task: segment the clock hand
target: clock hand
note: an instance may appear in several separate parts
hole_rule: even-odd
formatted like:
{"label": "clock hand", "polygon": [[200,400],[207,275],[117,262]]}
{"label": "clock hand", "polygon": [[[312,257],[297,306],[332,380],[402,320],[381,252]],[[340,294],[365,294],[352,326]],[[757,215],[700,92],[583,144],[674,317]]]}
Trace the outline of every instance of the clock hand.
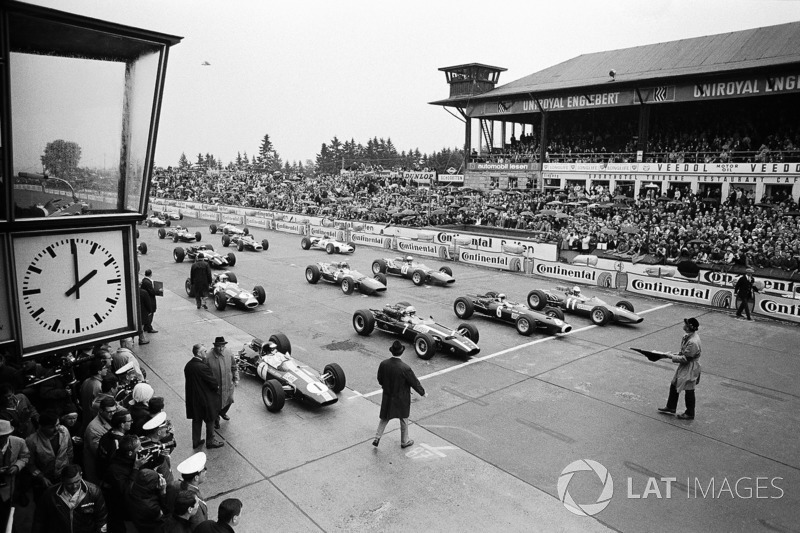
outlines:
{"label": "clock hand", "polygon": [[68,297],[74,293],[76,293],[76,298],[78,299],[80,298],[79,293],[79,288],[87,282],[99,272],[95,269],[90,272],[85,276],[81,280],[68,290],[64,295]]}
{"label": "clock hand", "polygon": [[[76,294],[76,299],[80,299],[79,282],[79,275],[78,258],[77,247],[75,239],[70,239],[70,248],[73,256],[74,274],[75,285],[74,286]],[[66,295],[69,296],[69,294]]]}

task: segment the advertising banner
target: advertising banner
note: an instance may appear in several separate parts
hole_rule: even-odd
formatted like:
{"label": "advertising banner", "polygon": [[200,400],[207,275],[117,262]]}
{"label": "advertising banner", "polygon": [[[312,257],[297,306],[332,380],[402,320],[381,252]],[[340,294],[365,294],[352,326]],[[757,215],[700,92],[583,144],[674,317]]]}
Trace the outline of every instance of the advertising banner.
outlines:
{"label": "advertising banner", "polygon": [[228,213],[219,213],[219,221],[234,224],[243,224],[244,216]]}
{"label": "advertising banner", "polygon": [[204,211],[197,211],[197,218],[204,220],[214,221],[218,221],[218,213],[214,212]]}
{"label": "advertising banner", "polygon": [[390,236],[383,236],[370,233],[354,232],[350,234],[350,239],[357,247],[362,245],[387,249],[392,249],[394,239]]}
{"label": "advertising banner", "polygon": [[269,219],[257,216],[245,216],[245,224],[249,226],[261,228],[266,229],[270,229],[270,224],[271,220]]}
{"label": "advertising banner", "polygon": [[535,260],[532,274],[538,275],[549,278],[553,278],[567,281],[573,283],[589,284],[605,288],[616,288],[616,273],[611,271],[605,271],[589,266],[571,265],[563,263]]}
{"label": "advertising banner", "polygon": [[438,181],[441,183],[464,183],[464,174],[440,174],[438,177]]}
{"label": "advertising banner", "polygon": [[780,295],[755,293],[755,299],[754,310],[755,314],[777,319],[800,323],[800,299],[791,299],[789,294]]}
{"label": "advertising banner", "polygon": [[436,244],[432,242],[416,241],[398,238],[396,242],[397,250],[405,254],[410,254],[434,257],[441,259],[454,260],[454,247],[440,244]]}
{"label": "advertising banner", "polygon": [[667,278],[658,278],[643,276],[637,274],[629,273],[626,291],[633,293],[655,297],[667,300],[726,308],[730,308],[733,300],[733,289],[719,287]]}
{"label": "advertising banner", "polygon": [[197,218],[198,211],[194,209],[188,208],[185,208],[181,209],[181,214],[182,212],[184,216],[193,218]]}
{"label": "advertising banner", "polygon": [[451,232],[430,232],[434,235],[433,242],[440,244],[455,244],[457,240],[461,247],[485,251],[502,252],[504,247],[521,247],[521,253],[526,257],[548,261],[557,261],[558,257],[557,245],[553,243],[541,243],[533,241],[510,239],[506,237],[491,237]]}
{"label": "advertising banner", "polygon": [[306,225],[292,222],[288,222],[281,220],[274,220],[273,223],[273,229],[277,231],[288,233],[292,233],[301,235],[305,235],[306,229]]}
{"label": "advertising banner", "polygon": [[308,234],[310,237],[327,238],[334,239],[343,242],[347,240],[346,230],[342,229],[338,229],[335,227],[330,227],[308,224]]}
{"label": "advertising banner", "polygon": [[524,258],[516,254],[499,253],[472,249],[459,248],[458,253],[458,261],[485,267],[494,268],[516,272],[521,272],[524,267]]}

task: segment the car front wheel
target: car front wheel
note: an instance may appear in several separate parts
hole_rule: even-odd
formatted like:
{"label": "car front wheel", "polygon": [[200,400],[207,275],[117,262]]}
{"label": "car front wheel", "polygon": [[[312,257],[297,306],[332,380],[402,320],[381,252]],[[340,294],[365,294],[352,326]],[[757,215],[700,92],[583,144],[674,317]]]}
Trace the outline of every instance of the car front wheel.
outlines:
{"label": "car front wheel", "polygon": [[268,411],[273,412],[278,412],[285,406],[285,393],[280,383],[276,380],[267,380],[262,387],[262,400]]}

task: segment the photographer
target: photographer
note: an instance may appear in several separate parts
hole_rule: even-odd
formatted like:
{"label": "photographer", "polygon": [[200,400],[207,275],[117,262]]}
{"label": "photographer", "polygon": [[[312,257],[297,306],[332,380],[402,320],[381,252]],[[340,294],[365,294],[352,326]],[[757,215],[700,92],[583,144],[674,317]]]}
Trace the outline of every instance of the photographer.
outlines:
{"label": "photographer", "polygon": [[14,428],[14,435],[23,439],[26,438],[34,432],[34,421],[38,421],[39,416],[37,410],[29,400],[26,395],[21,393],[15,394],[13,385],[8,383],[0,384],[0,419],[8,420]]}

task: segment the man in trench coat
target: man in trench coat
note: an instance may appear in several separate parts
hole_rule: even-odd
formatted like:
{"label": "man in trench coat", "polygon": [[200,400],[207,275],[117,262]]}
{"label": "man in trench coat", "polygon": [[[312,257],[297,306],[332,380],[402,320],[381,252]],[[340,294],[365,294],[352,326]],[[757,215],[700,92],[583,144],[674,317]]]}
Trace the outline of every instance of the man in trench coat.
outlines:
{"label": "man in trench coat", "polygon": [[381,437],[390,419],[399,418],[401,430],[401,447],[406,448],[414,444],[413,440],[408,439],[408,418],[410,414],[410,406],[411,400],[410,389],[412,388],[423,397],[428,396],[411,368],[400,359],[405,347],[396,339],[389,349],[392,357],[381,362],[378,370],[377,379],[383,390],[380,413],[380,419],[373,445],[377,447]]}
{"label": "man in trench coat", "polygon": [[684,334],[682,339],[680,353],[671,356],[673,362],[679,363],[670,386],[667,407],[657,409],[661,414],[676,414],[677,406],[680,392],[684,390],[686,411],[676,416],[680,419],[693,420],[695,415],[695,386],[700,381],[701,367],[699,361],[701,353],[701,341],[697,332],[700,326],[697,318],[688,318],[684,320]]}
{"label": "man in trench coat", "polygon": [[234,401],[234,391],[239,379],[239,374],[235,359],[231,353],[225,350],[226,342],[224,338],[220,336],[215,339],[212,352],[207,358],[207,362],[219,385],[218,394],[218,413],[215,419],[215,428],[219,429],[219,419],[220,417],[227,421],[229,418],[228,411]]}
{"label": "man in trench coat", "polygon": [[[186,414],[187,418],[192,420],[192,438],[193,448],[198,448],[205,443],[207,448],[217,448],[223,446],[223,442],[215,442],[215,436],[213,424],[217,416],[219,401],[217,394],[219,387],[218,383],[206,362],[206,347],[201,344],[195,344],[192,349],[193,357],[185,366],[184,370],[185,380]],[[200,439],[203,423],[206,423],[206,439]]]}

